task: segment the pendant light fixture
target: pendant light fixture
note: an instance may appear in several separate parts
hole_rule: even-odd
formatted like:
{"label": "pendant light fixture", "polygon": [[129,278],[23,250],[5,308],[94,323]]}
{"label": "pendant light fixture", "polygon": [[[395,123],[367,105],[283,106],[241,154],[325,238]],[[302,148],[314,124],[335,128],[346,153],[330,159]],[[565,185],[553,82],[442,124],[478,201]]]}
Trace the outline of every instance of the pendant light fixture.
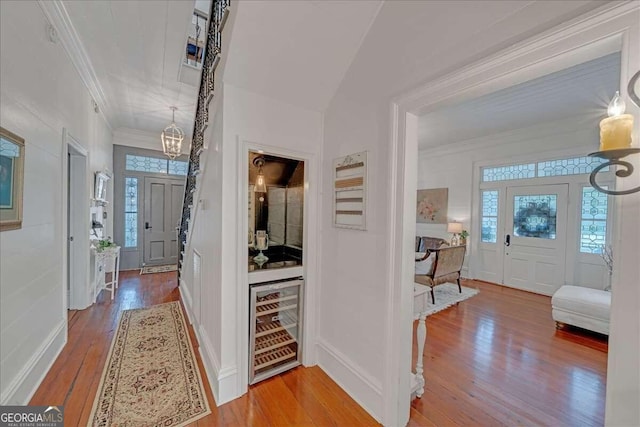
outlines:
{"label": "pendant light fixture", "polygon": [[161,138],[164,154],[168,156],[172,160],[181,155],[181,149],[184,136],[183,130],[175,125],[175,112],[178,107],[173,106],[169,108],[172,110],[172,123],[162,131]]}
{"label": "pendant light fixture", "polygon": [[255,193],[267,193],[265,178],[262,169],[262,167],[265,163],[264,157],[260,156],[261,157],[257,157],[253,160],[253,164],[258,168],[258,174],[255,181]]}

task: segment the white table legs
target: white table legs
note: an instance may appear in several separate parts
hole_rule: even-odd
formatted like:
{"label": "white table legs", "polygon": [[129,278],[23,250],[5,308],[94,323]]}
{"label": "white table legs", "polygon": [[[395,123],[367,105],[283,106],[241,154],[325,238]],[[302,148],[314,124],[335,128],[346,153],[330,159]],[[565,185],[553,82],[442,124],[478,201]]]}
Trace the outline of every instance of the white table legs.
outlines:
{"label": "white table legs", "polygon": [[425,383],[423,361],[424,349],[426,338],[427,331],[426,324],[426,313],[422,312],[419,317],[416,335],[418,348],[418,352],[416,364],[415,375],[418,384],[418,388],[415,395],[419,398],[424,394],[424,387]]}

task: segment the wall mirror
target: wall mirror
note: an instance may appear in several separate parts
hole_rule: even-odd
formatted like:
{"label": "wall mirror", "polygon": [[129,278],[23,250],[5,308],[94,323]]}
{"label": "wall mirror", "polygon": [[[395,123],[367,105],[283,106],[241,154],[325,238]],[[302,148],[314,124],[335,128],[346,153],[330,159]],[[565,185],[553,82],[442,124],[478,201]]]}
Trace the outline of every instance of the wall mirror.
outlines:
{"label": "wall mirror", "polygon": [[22,225],[23,188],[24,176],[24,171],[25,143],[24,139],[1,127],[0,128],[0,231],[19,229]]}
{"label": "wall mirror", "polygon": [[301,260],[303,243],[304,181],[304,162],[294,159],[286,158],[254,152],[249,152],[248,223],[248,242],[250,257],[256,254],[256,234],[259,233],[268,239],[268,251],[269,259],[273,261],[284,261],[292,259]]}
{"label": "wall mirror", "polygon": [[107,202],[107,184],[110,178],[108,174],[104,172],[99,171],[95,173],[95,180],[94,199],[99,202]]}

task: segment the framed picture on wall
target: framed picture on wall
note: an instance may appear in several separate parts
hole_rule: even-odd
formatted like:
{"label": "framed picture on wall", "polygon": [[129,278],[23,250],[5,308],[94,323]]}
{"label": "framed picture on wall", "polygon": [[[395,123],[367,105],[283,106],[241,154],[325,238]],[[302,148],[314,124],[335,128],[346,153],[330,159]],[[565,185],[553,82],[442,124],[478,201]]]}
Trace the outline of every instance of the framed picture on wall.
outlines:
{"label": "framed picture on wall", "polygon": [[0,231],[12,230],[21,228],[22,224],[22,208],[24,173],[24,152],[25,143],[24,139],[13,133],[1,127],[0,128]]}
{"label": "framed picture on wall", "polygon": [[436,189],[425,189],[417,191],[417,206],[416,217],[418,223],[445,224],[449,221],[447,219],[448,197],[448,188],[438,188]]}

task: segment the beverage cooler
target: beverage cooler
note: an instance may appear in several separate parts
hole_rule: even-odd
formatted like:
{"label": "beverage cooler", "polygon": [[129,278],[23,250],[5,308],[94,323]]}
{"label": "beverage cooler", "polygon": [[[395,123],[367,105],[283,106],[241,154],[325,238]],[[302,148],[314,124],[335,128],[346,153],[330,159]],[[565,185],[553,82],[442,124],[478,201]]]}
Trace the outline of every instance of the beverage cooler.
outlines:
{"label": "beverage cooler", "polygon": [[250,300],[251,304],[250,335],[250,362],[249,383],[253,384],[297,366],[301,364],[302,350],[301,338],[302,330],[302,286],[304,281],[300,278],[283,281],[262,283],[251,285]]}

